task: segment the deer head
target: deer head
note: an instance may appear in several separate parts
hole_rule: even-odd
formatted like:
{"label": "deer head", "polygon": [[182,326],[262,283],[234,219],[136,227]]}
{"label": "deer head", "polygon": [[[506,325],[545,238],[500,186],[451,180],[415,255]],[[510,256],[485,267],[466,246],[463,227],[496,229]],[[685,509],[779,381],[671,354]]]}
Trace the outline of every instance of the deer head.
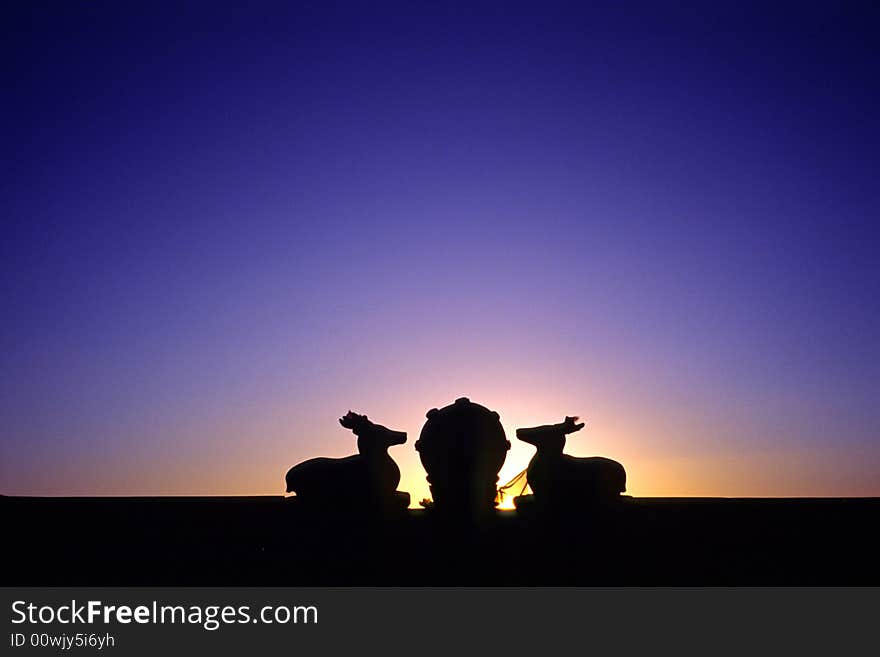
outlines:
{"label": "deer head", "polygon": [[406,432],[396,431],[370,421],[366,415],[361,415],[350,411],[338,421],[342,426],[351,430],[358,436],[358,448],[361,453],[367,452],[382,451],[393,445],[405,444],[407,437]]}
{"label": "deer head", "polygon": [[538,427],[517,429],[516,434],[518,439],[533,445],[537,447],[539,451],[557,452],[561,453],[566,443],[566,435],[578,431],[584,427],[584,423],[578,423],[578,416],[567,416],[562,423]]}

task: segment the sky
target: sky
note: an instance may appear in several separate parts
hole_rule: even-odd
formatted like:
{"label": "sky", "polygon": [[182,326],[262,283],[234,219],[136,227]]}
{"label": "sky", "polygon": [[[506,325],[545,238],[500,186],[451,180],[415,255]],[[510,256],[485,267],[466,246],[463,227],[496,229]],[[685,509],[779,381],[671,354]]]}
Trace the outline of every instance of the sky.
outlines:
{"label": "sky", "polygon": [[878,271],[880,136],[880,10],[867,3],[457,3],[412,1],[400,3],[3,3],[3,87],[0,371],[0,493],[11,495],[281,495],[285,470],[305,458],[354,454],[356,439],[336,422],[349,408],[409,434],[408,444],[390,449],[414,502],[429,495],[414,444],[428,411],[464,395],[499,412],[512,445],[500,482],[524,469],[534,449],[514,439],[515,428],[581,416],[588,426],[568,439],[568,453],[617,458],[628,471],[628,493],[640,496],[880,496],[880,275]]}

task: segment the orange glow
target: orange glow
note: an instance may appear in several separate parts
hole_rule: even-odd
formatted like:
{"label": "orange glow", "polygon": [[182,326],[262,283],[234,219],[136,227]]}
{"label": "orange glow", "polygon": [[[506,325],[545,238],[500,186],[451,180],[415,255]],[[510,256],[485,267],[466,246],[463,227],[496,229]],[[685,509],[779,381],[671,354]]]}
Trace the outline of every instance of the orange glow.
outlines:
{"label": "orange glow", "polygon": [[[757,448],[753,438],[760,428],[719,412],[669,412],[662,400],[653,399],[636,389],[621,393],[617,384],[606,387],[628,400],[626,406],[614,396],[602,396],[585,381],[556,381],[551,377],[521,376],[513,365],[491,374],[471,371],[469,363],[459,363],[441,377],[397,387],[360,384],[343,391],[320,391],[294,405],[284,398],[223,410],[208,420],[176,428],[175,438],[157,442],[155,427],[147,426],[137,436],[137,450],[107,448],[117,465],[110,470],[84,458],[33,481],[33,490],[2,491],[9,494],[80,495],[284,495],[284,474],[292,464],[317,456],[341,457],[357,451],[353,435],[338,426],[337,418],[349,408],[365,412],[377,422],[408,432],[407,443],[388,450],[401,469],[399,490],[410,492],[412,509],[431,494],[414,444],[429,408],[446,405],[462,394],[499,412],[511,447],[498,479],[503,485],[527,466],[535,448],[515,439],[515,428],[559,421],[567,414],[579,414],[588,422],[584,430],[568,437],[566,452],[578,456],[602,455],[623,462],[628,473],[627,495],[651,497],[696,496],[870,496],[880,494],[880,483],[871,464],[878,462],[878,445],[865,445],[863,452],[806,446],[786,440],[767,441],[773,448]],[[506,499],[500,508],[513,508],[512,499]]]}

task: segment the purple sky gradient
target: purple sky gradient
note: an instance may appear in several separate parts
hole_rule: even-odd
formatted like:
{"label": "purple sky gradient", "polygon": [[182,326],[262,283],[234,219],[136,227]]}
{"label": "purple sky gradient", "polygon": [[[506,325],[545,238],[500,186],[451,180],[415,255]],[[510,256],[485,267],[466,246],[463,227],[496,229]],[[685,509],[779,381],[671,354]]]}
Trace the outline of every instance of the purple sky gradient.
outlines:
{"label": "purple sky gradient", "polygon": [[[279,494],[286,467],[309,456],[351,454],[355,439],[335,422],[349,408],[411,435],[407,445],[392,449],[415,500],[428,493],[413,445],[427,410],[465,395],[498,411],[507,430],[579,413],[589,425],[569,442],[572,453],[608,455],[627,464],[631,493],[642,495],[880,495],[880,276],[877,268],[880,152],[878,10],[838,3],[662,10],[647,1],[612,10],[539,3],[404,3],[397,5],[272,5],[234,8],[186,3],[186,8],[103,4],[4,7],[4,129],[0,429],[0,477],[3,494]],[[525,468],[532,448],[517,444],[501,478]]]}

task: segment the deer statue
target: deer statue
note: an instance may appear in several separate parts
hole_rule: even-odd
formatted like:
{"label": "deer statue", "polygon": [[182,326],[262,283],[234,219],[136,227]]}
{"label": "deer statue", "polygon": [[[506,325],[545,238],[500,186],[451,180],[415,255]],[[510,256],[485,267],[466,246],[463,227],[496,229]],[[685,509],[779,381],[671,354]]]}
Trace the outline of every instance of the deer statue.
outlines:
{"label": "deer statue", "polygon": [[295,493],[298,501],[304,504],[324,507],[353,506],[369,506],[406,508],[409,504],[409,493],[395,491],[400,479],[400,470],[387,451],[390,446],[404,444],[408,435],[404,432],[395,431],[370,421],[367,416],[349,412],[338,421],[357,436],[358,454],[342,458],[314,458],[295,465],[286,474],[286,493]]}
{"label": "deer statue", "polygon": [[538,448],[530,462],[527,471],[528,486],[532,489],[535,503],[544,506],[563,507],[581,504],[602,504],[613,500],[626,490],[626,474],[623,466],[618,462],[602,457],[575,457],[563,453],[567,434],[578,431],[584,427],[584,423],[578,423],[578,417],[566,417],[562,423],[529,428],[521,428],[516,431],[517,438]]}

